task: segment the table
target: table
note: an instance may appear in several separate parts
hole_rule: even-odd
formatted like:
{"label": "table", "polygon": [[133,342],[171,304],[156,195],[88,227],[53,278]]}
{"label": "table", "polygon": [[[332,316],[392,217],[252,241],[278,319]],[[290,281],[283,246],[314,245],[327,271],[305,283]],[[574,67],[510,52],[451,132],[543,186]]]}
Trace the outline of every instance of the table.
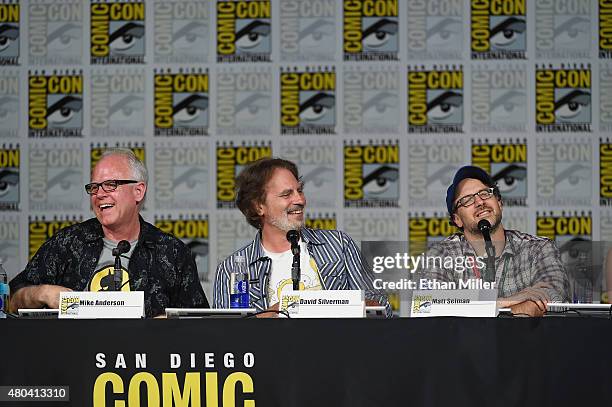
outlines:
{"label": "table", "polygon": [[[138,394],[146,406],[147,388],[154,399],[157,391],[161,403],[172,394],[199,398],[202,406],[211,407],[248,406],[463,406],[537,406],[584,405],[587,400],[596,400],[591,405],[608,405],[612,399],[612,320],[601,318],[556,317],[527,319],[447,318],[376,320],[331,319],[323,320],[250,320],[227,319],[153,320],[0,320],[0,335],[3,352],[0,370],[0,385],[70,385],[70,403],[34,403],[35,406],[96,406],[100,405],[121,406],[121,400],[133,399],[124,406],[135,406]],[[146,354],[146,368],[136,367],[136,354]],[[181,368],[173,368],[171,353],[181,354]],[[224,367],[224,354],[233,354],[235,366]],[[125,358],[125,368],[115,368],[118,353]],[[191,352],[195,354],[195,368],[190,367]],[[109,377],[117,381],[114,395]],[[106,366],[100,368],[101,356],[105,355]],[[184,380],[188,382],[189,394],[184,391]]]}

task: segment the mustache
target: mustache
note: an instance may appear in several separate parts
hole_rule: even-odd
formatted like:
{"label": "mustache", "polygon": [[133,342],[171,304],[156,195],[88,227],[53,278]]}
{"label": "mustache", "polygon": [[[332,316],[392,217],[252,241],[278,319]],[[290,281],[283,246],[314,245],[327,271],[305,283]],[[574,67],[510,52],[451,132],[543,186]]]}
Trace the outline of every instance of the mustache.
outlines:
{"label": "mustache", "polygon": [[285,213],[288,213],[292,211],[298,210],[302,210],[304,209],[304,205],[300,205],[296,204],[297,205],[293,205],[285,210]]}
{"label": "mustache", "polygon": [[477,207],[476,208],[475,214],[476,213],[480,212],[484,210],[488,210],[492,212],[493,212],[493,208],[485,204],[482,205]]}

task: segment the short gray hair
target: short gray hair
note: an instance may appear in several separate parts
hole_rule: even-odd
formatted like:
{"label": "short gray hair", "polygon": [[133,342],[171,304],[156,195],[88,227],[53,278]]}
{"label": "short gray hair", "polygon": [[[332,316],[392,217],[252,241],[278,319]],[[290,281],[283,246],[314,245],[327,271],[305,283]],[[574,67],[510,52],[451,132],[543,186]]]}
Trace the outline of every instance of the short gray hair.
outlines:
{"label": "short gray hair", "polygon": [[130,167],[132,171],[132,175],[135,180],[143,182],[148,186],[148,171],[146,167],[142,161],[137,157],[131,149],[125,148],[109,148],[104,150],[102,154],[100,159],[111,156],[122,156],[127,160]]}

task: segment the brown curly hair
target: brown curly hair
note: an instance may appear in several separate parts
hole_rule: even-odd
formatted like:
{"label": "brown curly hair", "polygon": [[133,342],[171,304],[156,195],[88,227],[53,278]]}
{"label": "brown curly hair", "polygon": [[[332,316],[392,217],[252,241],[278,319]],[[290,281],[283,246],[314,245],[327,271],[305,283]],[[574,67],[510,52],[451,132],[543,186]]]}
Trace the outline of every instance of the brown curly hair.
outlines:
{"label": "brown curly hair", "polygon": [[279,158],[262,158],[250,164],[241,171],[236,180],[236,205],[245,216],[249,224],[260,230],[262,226],[260,215],[257,212],[256,205],[265,203],[266,190],[265,189],[275,170],[281,168],[290,171],[298,181],[300,179],[297,167],[293,162]]}

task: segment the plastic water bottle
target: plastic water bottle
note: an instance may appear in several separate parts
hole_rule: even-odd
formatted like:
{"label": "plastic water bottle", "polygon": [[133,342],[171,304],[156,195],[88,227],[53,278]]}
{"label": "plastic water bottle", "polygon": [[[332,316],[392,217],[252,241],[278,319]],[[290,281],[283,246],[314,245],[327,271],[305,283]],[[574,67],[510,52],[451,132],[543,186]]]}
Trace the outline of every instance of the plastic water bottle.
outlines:
{"label": "plastic water bottle", "polygon": [[230,274],[230,308],[249,308],[249,288],[248,284],[249,276],[244,255],[237,255],[235,258],[234,267]]}
{"label": "plastic water bottle", "polygon": [[0,257],[0,318],[6,318],[8,312],[9,312],[8,308],[9,304],[8,305],[9,291],[8,278],[7,274],[2,265],[2,260]]}

